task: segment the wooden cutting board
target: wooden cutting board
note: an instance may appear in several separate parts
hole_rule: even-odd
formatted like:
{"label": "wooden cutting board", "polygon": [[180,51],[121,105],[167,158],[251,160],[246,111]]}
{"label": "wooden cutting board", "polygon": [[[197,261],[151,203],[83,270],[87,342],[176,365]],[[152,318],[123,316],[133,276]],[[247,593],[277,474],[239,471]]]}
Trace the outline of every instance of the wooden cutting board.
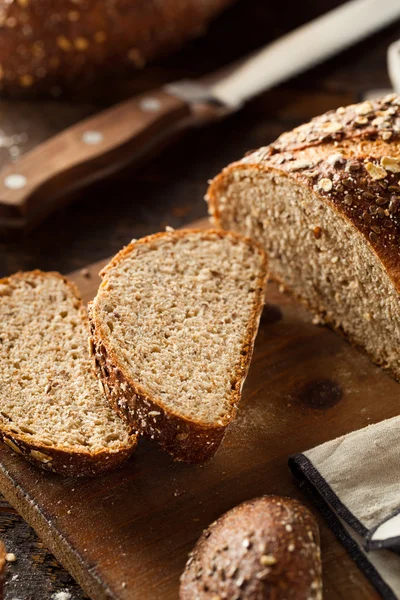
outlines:
{"label": "wooden cutting board", "polygon": [[[142,440],[132,459],[122,469],[96,480],[76,480],[43,473],[27,463],[4,445],[0,445],[0,490],[37,532],[47,546],[74,576],[93,600],[113,599],[126,600],[177,600],[180,575],[189,552],[202,530],[225,511],[245,500],[267,493],[293,496],[307,502],[288,471],[287,459],[291,455],[353,430],[398,414],[399,385],[341,338],[326,328],[312,325],[310,314],[271,284],[256,343],[254,355],[237,421],[233,424],[216,456],[205,466],[194,466],[177,463],[151,443]],[[374,600],[379,597],[320,518],[326,600]],[[99,284],[98,272],[103,263],[97,263],[84,272],[71,274],[87,302],[93,297]]]}

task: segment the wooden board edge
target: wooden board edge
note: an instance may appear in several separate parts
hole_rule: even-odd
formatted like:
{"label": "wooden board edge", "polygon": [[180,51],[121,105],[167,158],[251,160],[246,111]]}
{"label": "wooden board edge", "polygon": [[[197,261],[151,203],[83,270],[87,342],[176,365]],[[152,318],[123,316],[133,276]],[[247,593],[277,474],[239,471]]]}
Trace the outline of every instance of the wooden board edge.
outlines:
{"label": "wooden board edge", "polygon": [[[98,600],[119,600],[109,589],[105,589],[105,585],[97,574],[94,567],[88,569],[84,561],[65,537],[61,536],[51,524],[51,520],[30,496],[17,483],[6,469],[0,464],[0,490],[4,497],[18,512],[22,517],[34,530],[47,548],[73,577],[89,597]],[[25,460],[16,456],[15,460]]]}

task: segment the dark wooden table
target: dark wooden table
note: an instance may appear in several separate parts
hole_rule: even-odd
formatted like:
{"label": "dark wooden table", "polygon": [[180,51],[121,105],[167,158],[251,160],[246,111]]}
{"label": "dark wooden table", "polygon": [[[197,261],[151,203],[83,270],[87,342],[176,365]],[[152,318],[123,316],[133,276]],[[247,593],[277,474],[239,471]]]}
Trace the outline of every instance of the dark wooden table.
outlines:
{"label": "dark wooden table", "polygon": [[[130,168],[114,178],[80,194],[74,203],[60,210],[31,233],[12,240],[0,242],[0,276],[27,269],[59,270],[66,273],[114,253],[131,239],[162,229],[167,225],[179,227],[206,214],[206,206],[203,200],[207,180],[228,162],[241,156],[246,150],[267,144],[282,132],[323,111],[359,100],[370,90],[390,87],[386,71],[386,49],[390,42],[400,38],[400,22],[326,63],[251,102],[242,112],[215,126],[193,133],[134,173]],[[0,165],[8,161],[12,153],[23,152],[55,132],[102,107],[139,91],[169,80],[205,72],[236,58],[340,3],[327,0],[320,0],[316,9],[314,0],[305,0],[301,3],[288,0],[242,0],[214,24],[205,38],[194,42],[183,52],[115,85],[88,90],[82,98],[17,102],[0,99]],[[66,591],[70,600],[81,600],[85,596],[67,573],[46,550],[33,532],[4,500],[0,501],[0,537],[4,539],[8,549],[16,554],[18,560],[8,567],[6,599],[33,600],[57,599],[57,592]],[[27,133],[13,143],[10,136]]]}

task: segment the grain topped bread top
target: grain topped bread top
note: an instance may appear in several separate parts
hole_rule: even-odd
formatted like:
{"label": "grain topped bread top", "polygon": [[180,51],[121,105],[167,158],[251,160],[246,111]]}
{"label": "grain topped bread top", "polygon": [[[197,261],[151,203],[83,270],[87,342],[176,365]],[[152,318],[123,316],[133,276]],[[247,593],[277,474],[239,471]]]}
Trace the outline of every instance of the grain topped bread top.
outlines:
{"label": "grain topped bread top", "polygon": [[20,273],[0,281],[0,430],[15,440],[20,440],[34,446],[88,455],[105,453],[110,454],[135,447],[135,440],[126,424],[111,411],[92,371],[88,351],[88,325],[86,313],[75,287],[57,273],[34,272]]}
{"label": "grain topped bread top", "polygon": [[204,531],[190,555],[181,579],[180,600],[210,600],[214,599],[241,600],[322,600],[321,564],[318,526],[313,516],[307,508],[295,499],[273,496],[266,496],[242,503],[224,514]]}
{"label": "grain topped bread top", "polygon": [[314,118],[309,122],[281,135],[269,148],[272,153],[284,151],[297,150],[322,143],[341,142],[348,140],[381,140],[385,142],[400,141],[400,96],[393,93],[378,99],[370,100],[329,111]]}
{"label": "grain topped bread top", "polygon": [[246,375],[263,299],[266,280],[266,256],[259,247],[241,236],[227,232],[190,230],[157,234],[132,243],[115,257],[102,273],[104,278],[92,307],[92,320],[112,362],[121,368],[139,394],[152,398],[165,410],[197,423],[225,425],[232,418],[236,408],[234,404],[238,395],[237,384]]}
{"label": "grain topped bread top", "polygon": [[[252,179],[248,169],[259,171],[273,169],[283,172],[301,184],[305,185],[343,214],[359,229],[388,270],[396,288],[400,293],[400,97],[394,93],[380,99],[340,108],[335,111],[330,111],[295,129],[280,136],[273,144],[246,155],[242,160],[227,167],[212,183],[208,191],[209,209],[217,223],[219,218],[219,203],[228,202],[224,195],[224,189],[229,183],[229,177]],[[315,210],[323,210],[322,202]]]}

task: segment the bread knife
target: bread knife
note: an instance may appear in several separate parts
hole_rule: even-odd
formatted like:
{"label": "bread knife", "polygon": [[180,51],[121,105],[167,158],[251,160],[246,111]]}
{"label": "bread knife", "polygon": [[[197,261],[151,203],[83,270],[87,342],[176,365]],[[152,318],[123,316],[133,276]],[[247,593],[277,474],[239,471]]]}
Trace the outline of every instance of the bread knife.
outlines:
{"label": "bread knife", "polygon": [[393,88],[396,93],[400,93],[400,40],[395,41],[388,47],[387,58],[388,72]]}
{"label": "bread knife", "polygon": [[0,226],[14,229],[33,225],[43,218],[75,191],[126,166],[141,160],[172,141],[185,130],[219,120],[240,109],[248,99],[325,60],[383,27],[400,18],[400,0],[351,0],[287,34],[248,57],[230,66],[198,80],[184,80],[168,84],[161,88],[141,94],[77,123],[41,144],[0,171]]}

